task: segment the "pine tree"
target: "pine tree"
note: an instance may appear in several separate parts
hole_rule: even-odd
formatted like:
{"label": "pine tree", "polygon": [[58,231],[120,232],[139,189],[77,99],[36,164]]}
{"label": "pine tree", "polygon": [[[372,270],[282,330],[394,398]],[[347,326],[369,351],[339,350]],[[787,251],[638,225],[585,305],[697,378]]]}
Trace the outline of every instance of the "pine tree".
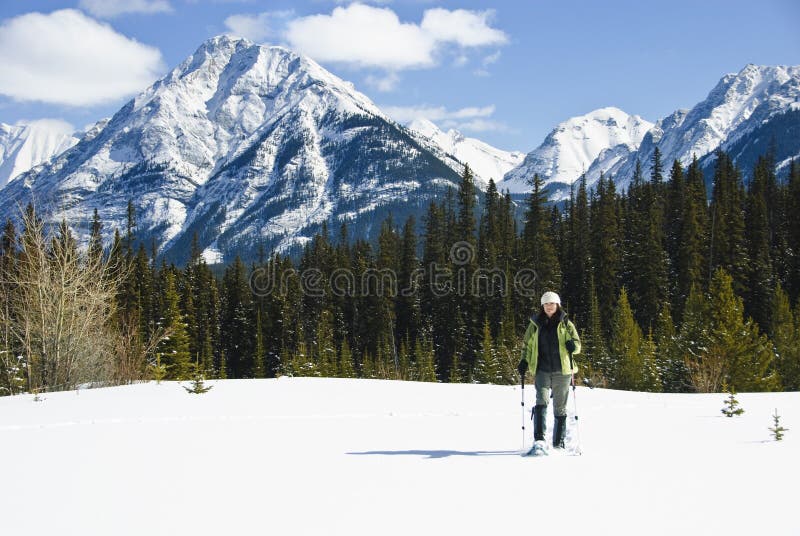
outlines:
{"label": "pine tree", "polygon": [[710,210],[711,216],[711,229],[709,259],[709,281],[718,267],[722,268],[732,276],[734,292],[738,295],[743,295],[747,287],[749,271],[747,267],[749,263],[745,239],[744,200],[745,195],[739,170],[734,165],[732,159],[724,152],[718,149]]}
{"label": "pine tree", "polygon": [[332,321],[332,315],[330,311],[325,308],[320,316],[315,339],[315,347],[314,351],[315,355],[316,369],[321,377],[336,377],[338,373]]}
{"label": "pine tree", "polygon": [[705,265],[705,252],[707,248],[708,211],[706,199],[706,190],[702,172],[695,156],[687,171],[686,178],[686,186],[681,218],[680,235],[678,240],[675,260],[676,294],[673,298],[673,310],[676,321],[680,321],[689,294],[693,286],[700,288],[705,287]]}
{"label": "pine tree", "polygon": [[475,371],[475,379],[480,383],[487,383],[496,384],[500,383],[499,362],[498,364],[497,354],[492,337],[488,319],[484,319],[483,328],[483,336],[481,348],[476,364]]}
{"label": "pine tree", "polygon": [[261,310],[256,310],[255,337],[255,344],[253,358],[254,362],[253,369],[253,378],[262,378],[266,377],[266,351],[264,346],[263,325],[262,327]]}
{"label": "pine tree", "polygon": [[100,259],[103,255],[103,248],[101,230],[102,232],[102,223],[99,217],[98,210],[95,208],[93,213],[88,250],[91,257],[95,259]]}
{"label": "pine tree", "polygon": [[188,338],[184,318],[179,306],[179,298],[175,281],[175,276],[172,270],[168,269],[162,275],[164,282],[164,291],[163,300],[164,304],[162,325],[167,331],[168,337],[159,344],[157,349],[161,363],[166,368],[167,378],[179,380],[188,378],[190,374],[190,361]]}
{"label": "pine tree", "polygon": [[0,243],[0,309],[0,353],[0,396],[7,395],[13,395],[23,391],[26,384],[25,378],[26,364],[23,352],[18,351],[15,338],[12,329],[12,309],[11,302],[17,287],[13,282],[17,267],[17,238],[15,226],[11,219],[7,219]]}
{"label": "pine tree", "polygon": [[772,358],[771,348],[765,336],[760,334],[756,325],[751,319],[744,320],[742,300],[733,293],[733,278],[722,269],[717,269],[711,283],[709,318],[710,327],[709,342],[703,356],[707,364],[706,371],[713,370],[717,377],[710,376],[711,382],[705,386],[716,392],[724,382],[729,386],[738,390],[755,391],[768,391],[777,387],[777,379],[770,369]]}
{"label": "pine tree", "polygon": [[356,372],[354,366],[352,353],[346,337],[345,337],[342,342],[339,361],[338,372],[340,377],[348,378],[352,378],[356,377]]}
{"label": "pine tree", "polygon": [[538,297],[547,289],[557,289],[561,287],[562,278],[555,249],[551,239],[546,206],[547,198],[543,191],[544,181],[536,174],[533,180],[532,190],[528,197],[528,202],[522,234],[522,267],[533,270],[536,275],[536,287],[531,289],[529,301],[523,308],[528,312],[534,310],[538,307]]}
{"label": "pine tree", "polygon": [[612,336],[610,346],[611,354],[616,361],[612,380],[612,387],[620,389],[640,391],[648,389],[653,383],[651,376],[654,358],[652,344],[645,340],[641,330],[634,319],[625,287],[622,287],[618,301],[618,305],[614,316]]}
{"label": "pine tree", "polygon": [[[649,327],[652,323],[661,307],[660,294],[664,293],[664,282],[659,280],[660,271],[659,267],[663,261],[663,251],[659,237],[661,219],[657,213],[657,206],[652,193],[653,187],[644,183],[640,164],[637,162],[633,178],[623,206],[623,221],[624,235],[622,280],[625,284],[632,309],[635,313],[637,322],[642,326]],[[657,221],[651,221],[655,216]]]}
{"label": "pine tree", "polygon": [[789,251],[787,253],[788,275],[786,279],[786,290],[789,297],[790,303],[795,303],[800,297],[800,163],[792,159],[787,188],[786,212],[787,242]]}
{"label": "pine tree", "polygon": [[774,283],[770,238],[771,233],[766,200],[770,172],[767,160],[763,157],[758,160],[747,197],[745,221],[747,246],[749,260],[747,292],[744,297],[745,314],[752,317],[762,330],[766,331],[770,326],[770,317],[772,313],[773,306],[772,302]]}
{"label": "pine tree", "polygon": [[[598,299],[595,291],[594,278],[590,282],[590,304],[587,330],[581,337],[582,342],[583,364],[580,372],[583,378],[589,381],[592,386],[606,386],[607,378],[611,376],[610,363],[606,342]],[[608,324],[613,323],[609,319]]]}
{"label": "pine tree", "polygon": [[784,391],[800,391],[800,317],[800,304],[795,314],[791,309],[788,296],[779,283],[774,297],[775,309],[772,321],[772,330],[775,349],[775,367],[778,373]]}
{"label": "pine tree", "polygon": [[418,336],[421,320],[419,262],[416,251],[417,247],[416,224],[414,217],[410,216],[404,225],[400,253],[398,277],[398,294],[396,302],[396,321],[397,327],[395,337],[399,340],[409,339],[412,345]]}
{"label": "pine tree", "polygon": [[725,402],[725,407],[723,407],[721,411],[725,416],[730,418],[734,416],[738,416],[744,413],[744,409],[739,407],[739,403],[735,396],[736,392],[734,388],[730,387],[727,391],[729,395]]}
{"label": "pine tree", "polygon": [[221,319],[221,344],[226,356],[228,372],[232,378],[243,378],[248,377],[252,374],[253,352],[252,292],[249,285],[245,267],[238,255],[232,264],[226,268],[223,280],[223,289]]}
{"label": "pine tree", "polygon": [[592,262],[590,252],[590,217],[586,179],[584,174],[580,180],[576,199],[568,218],[568,233],[566,239],[566,250],[562,259],[564,269],[562,302],[569,311],[574,319],[580,324],[586,323],[590,301],[589,288],[590,275],[592,271]]}
{"label": "pine tree", "polygon": [[469,166],[465,164],[459,187],[458,196],[457,240],[475,244],[475,240],[476,222],[475,218],[476,198],[476,189],[474,181],[474,176]]}
{"label": "pine tree", "polygon": [[673,307],[682,305],[683,300],[680,299],[679,279],[678,275],[680,242],[682,237],[683,220],[684,212],[687,203],[686,182],[681,164],[678,160],[674,160],[667,188],[667,196],[665,200],[664,227],[664,248],[667,254],[669,270],[668,279],[670,290],[669,296]]}
{"label": "pine tree", "polygon": [[644,186],[644,204],[643,208],[646,212],[645,232],[644,239],[640,245],[642,249],[641,264],[641,274],[637,279],[638,285],[637,296],[641,299],[635,306],[637,320],[643,328],[651,329],[665,301],[669,299],[668,271],[669,261],[667,253],[665,249],[664,220],[665,203],[659,150],[656,148],[653,158],[653,164],[650,183]]}
{"label": "pine tree", "polygon": [[669,305],[665,303],[657,319],[654,335],[656,347],[656,358],[657,366],[662,382],[662,389],[666,392],[685,392],[691,385],[687,368],[679,347],[677,334],[671,316]]}
{"label": "pine tree", "polygon": [[434,351],[430,339],[423,333],[422,337],[416,340],[415,353],[417,356],[417,362],[418,380],[424,382],[437,382],[437,377],[434,360],[435,361]]}
{"label": "pine tree", "polygon": [[[191,394],[202,394],[207,392],[213,388],[211,385],[207,386],[205,385],[204,380],[205,380],[204,375],[200,370],[196,370],[193,375],[191,382],[191,387],[183,386],[186,391]],[[197,367],[199,369],[199,363]]]}
{"label": "pine tree", "polygon": [[783,438],[784,432],[788,431],[788,429],[783,427],[780,423],[780,417],[776,407],[773,417],[773,426],[768,429],[773,433],[774,441],[781,441]]}
{"label": "pine tree", "polygon": [[594,264],[593,278],[598,306],[599,321],[602,330],[596,335],[603,338],[609,334],[611,329],[611,320],[619,289],[619,277],[621,266],[620,249],[622,245],[622,238],[617,209],[617,199],[614,182],[610,178],[607,182],[602,175],[598,182],[594,203],[592,205],[591,241],[592,249],[591,253]]}
{"label": "pine tree", "polygon": [[458,217],[456,222],[455,239],[451,246],[450,256],[451,268],[454,278],[455,292],[450,295],[453,301],[451,313],[456,315],[456,321],[461,324],[460,336],[463,344],[461,351],[460,361],[465,370],[471,371],[474,367],[479,350],[480,332],[480,321],[478,304],[473,287],[474,275],[477,269],[476,224],[475,214],[476,206],[476,191],[473,174],[469,166],[465,165],[458,191]]}

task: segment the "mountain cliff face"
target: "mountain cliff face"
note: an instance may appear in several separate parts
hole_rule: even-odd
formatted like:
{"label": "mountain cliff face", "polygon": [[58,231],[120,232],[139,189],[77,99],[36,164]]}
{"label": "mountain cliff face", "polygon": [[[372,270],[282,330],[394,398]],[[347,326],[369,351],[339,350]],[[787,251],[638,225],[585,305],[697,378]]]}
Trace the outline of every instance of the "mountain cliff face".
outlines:
{"label": "mountain cliff face", "polygon": [[687,165],[696,154],[710,181],[715,150],[722,147],[747,174],[758,156],[772,150],[780,170],[800,154],[800,67],[764,67],[748,65],[739,73],[724,76],[707,98],[690,110],[680,110],[654,124],[615,108],[604,108],[559,124],[538,148],[525,156],[497,149],[454,131],[445,133],[428,121],[419,121],[406,128],[392,121],[364,95],[311,60],[280,47],[259,46],[243,39],[221,36],[210,39],[179,66],[77,140],[60,125],[0,126],[0,179],[11,178],[0,197],[0,217],[14,216],[20,206],[32,201],[46,222],[67,221],[82,241],[88,238],[93,210],[99,210],[106,240],[126,225],[126,208],[131,201],[137,212],[136,239],[179,263],[187,260],[194,235],[207,261],[224,263],[237,254],[251,260],[260,247],[285,251],[301,245],[326,224],[332,233],[345,221],[352,236],[373,239],[381,221],[390,213],[399,224],[410,214],[421,216],[429,203],[457,185],[465,162],[475,171],[477,187],[484,189],[492,177],[500,190],[523,197],[537,172],[546,182],[552,201],[566,198],[571,184],[585,173],[590,186],[603,174],[614,177],[620,189],[626,187],[638,159],[647,177],[656,145],[660,149],[666,174],[674,158]]}
{"label": "mountain cliff face", "polygon": [[262,47],[242,39],[221,36],[210,39],[178,67],[124,106],[108,123],[86,134],[77,145],[40,169],[22,176],[5,187],[0,213],[7,216],[18,204],[33,200],[47,221],[67,220],[79,236],[86,238],[93,209],[98,209],[108,238],[114,227],[125,229],[127,201],[133,202],[137,213],[136,237],[147,246],[154,240],[162,253],[180,262],[186,259],[195,233],[206,258],[213,262],[229,260],[237,253],[251,259],[259,246],[284,250],[303,244],[325,222],[332,226],[346,221],[355,234],[370,237],[373,222],[379,222],[390,212],[399,217],[420,208],[458,182],[460,162],[390,120],[367,98],[308,58],[279,47]]}
{"label": "mountain cliff face", "polygon": [[458,131],[453,129],[444,132],[428,119],[417,119],[407,125],[409,129],[438,146],[461,162],[469,165],[475,176],[476,186],[485,191],[491,178],[496,183],[502,180],[506,173],[520,164],[524,157],[523,153],[505,151],[494,147],[478,139],[467,137]]}
{"label": "mountain cliff face", "polygon": [[653,124],[637,116],[632,116],[616,108],[609,107],[593,111],[585,115],[572,118],[558,125],[537,149],[528,154],[520,165],[506,174],[499,187],[515,193],[524,193],[530,191],[533,178],[536,173],[548,184],[556,199],[568,195],[570,185],[593,166],[598,176],[635,151]]}
{"label": "mountain cliff face", "polygon": [[614,178],[619,189],[627,187],[639,161],[644,177],[649,177],[655,148],[659,147],[665,177],[674,159],[686,167],[696,154],[709,184],[713,177],[714,153],[718,148],[728,152],[746,176],[750,173],[757,158],[772,149],[779,172],[786,169],[792,158],[800,158],[800,80],[800,66],[765,66],[747,65],[741,72],[725,75],[704,100],[689,110],[679,110],[653,124],[613,108],[605,108],[564,122],[551,132],[539,148],[528,154],[521,165],[507,173],[500,186],[522,194],[529,191],[532,178],[536,172],[545,180],[547,190],[553,200],[565,199],[569,194],[569,186],[585,172],[589,187],[598,180],[601,174]]}
{"label": "mountain cliff face", "polygon": [[54,156],[61,153],[76,144],[79,140],[73,134],[72,126],[62,121],[52,120],[38,120],[26,124],[8,125],[0,122],[0,189],[19,175],[45,162]]}
{"label": "mountain cliff face", "polygon": [[[790,130],[798,128],[796,110],[800,110],[800,67],[747,65],[741,72],[724,76],[706,98],[688,111],[679,111],[662,121],[645,136],[637,152],[632,154],[623,162],[611,170],[620,185],[626,186],[639,160],[645,177],[649,176],[654,150],[658,145],[666,176],[673,160],[677,160],[686,168],[695,154],[704,164],[707,180],[711,179],[713,153],[718,149],[729,152],[743,171],[749,174],[758,152],[763,156],[772,137],[780,151],[776,158],[778,163],[786,163],[792,157],[800,156],[800,139],[788,135]],[[773,128],[778,124],[782,125],[780,129]],[[766,131],[772,132],[765,138]]]}

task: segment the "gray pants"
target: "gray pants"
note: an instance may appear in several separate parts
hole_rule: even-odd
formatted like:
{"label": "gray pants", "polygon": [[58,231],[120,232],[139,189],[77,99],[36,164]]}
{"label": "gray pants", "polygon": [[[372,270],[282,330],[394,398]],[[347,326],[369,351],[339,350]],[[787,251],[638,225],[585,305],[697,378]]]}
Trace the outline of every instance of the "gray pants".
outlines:
{"label": "gray pants", "polygon": [[554,413],[555,416],[567,416],[567,405],[571,376],[558,373],[537,372],[535,376],[536,400],[536,405],[542,405],[546,407],[549,401],[551,389],[553,393]]}

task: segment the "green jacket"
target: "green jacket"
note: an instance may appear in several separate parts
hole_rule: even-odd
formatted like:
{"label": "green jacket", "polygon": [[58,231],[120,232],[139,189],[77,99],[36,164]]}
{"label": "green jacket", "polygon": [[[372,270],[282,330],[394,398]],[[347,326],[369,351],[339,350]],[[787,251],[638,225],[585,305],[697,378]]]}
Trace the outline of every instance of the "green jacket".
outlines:
{"label": "green jacket", "polygon": [[[576,329],[573,323],[566,318],[566,314],[561,310],[560,313],[559,323],[557,327],[557,333],[559,344],[561,362],[563,374],[568,375],[577,372],[578,368],[572,362],[572,369],[570,366],[570,355],[566,348],[566,341],[570,339],[574,341],[576,348],[572,355],[577,354],[581,351],[581,343]],[[527,362],[530,370],[534,373],[536,372],[538,360],[538,347],[539,331],[540,327],[537,316],[532,316],[523,338],[522,359]]]}

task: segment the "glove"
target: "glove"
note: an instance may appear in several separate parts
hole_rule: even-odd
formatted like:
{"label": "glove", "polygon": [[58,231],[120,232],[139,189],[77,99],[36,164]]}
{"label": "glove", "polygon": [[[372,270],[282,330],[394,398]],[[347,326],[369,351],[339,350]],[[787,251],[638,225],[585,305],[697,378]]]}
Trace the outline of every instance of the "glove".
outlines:
{"label": "glove", "polygon": [[572,340],[568,340],[565,342],[565,346],[569,353],[574,353],[576,349],[576,346],[574,341]]}
{"label": "glove", "polygon": [[520,375],[520,376],[524,376],[527,371],[528,367],[528,363],[526,360],[522,359],[519,363],[517,369]]}

